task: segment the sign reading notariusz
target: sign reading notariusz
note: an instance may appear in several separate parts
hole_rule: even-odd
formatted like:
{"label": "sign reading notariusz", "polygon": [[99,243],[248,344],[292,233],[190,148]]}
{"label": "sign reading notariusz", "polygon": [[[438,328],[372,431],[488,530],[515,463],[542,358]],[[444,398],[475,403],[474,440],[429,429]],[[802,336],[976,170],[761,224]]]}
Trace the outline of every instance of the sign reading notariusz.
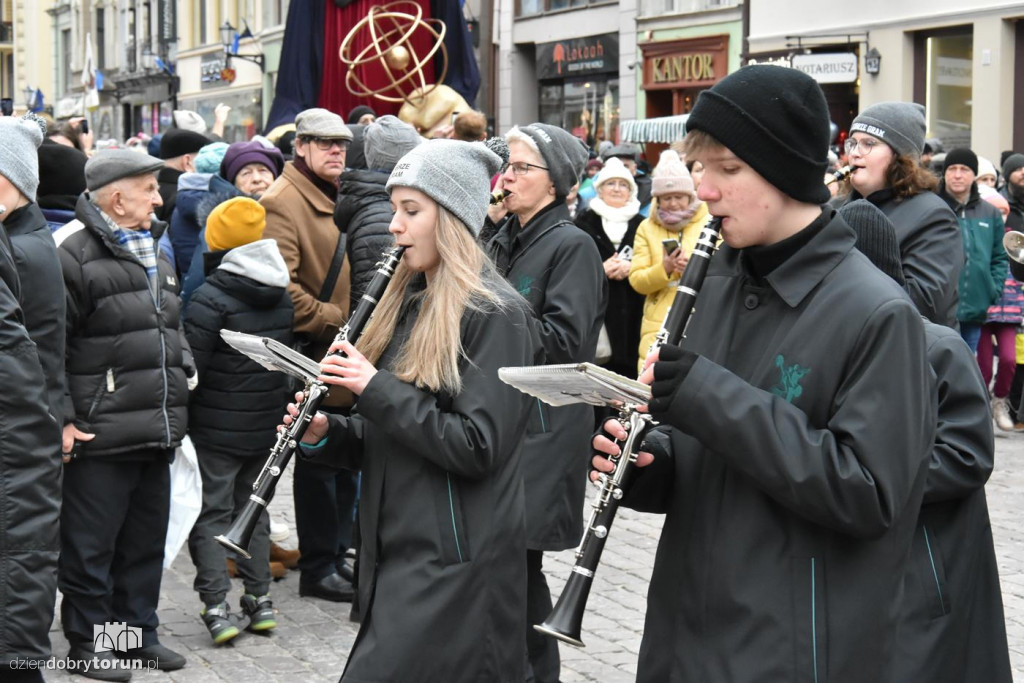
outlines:
{"label": "sign reading notariusz", "polygon": [[536,45],[537,76],[537,80],[558,79],[600,73],[617,73],[619,69],[618,33],[611,33]]}
{"label": "sign reading notariusz", "polygon": [[847,83],[856,81],[858,77],[858,56],[853,53],[819,53],[817,54],[801,54],[793,55],[791,59],[791,67],[800,70],[812,77],[819,83]]}

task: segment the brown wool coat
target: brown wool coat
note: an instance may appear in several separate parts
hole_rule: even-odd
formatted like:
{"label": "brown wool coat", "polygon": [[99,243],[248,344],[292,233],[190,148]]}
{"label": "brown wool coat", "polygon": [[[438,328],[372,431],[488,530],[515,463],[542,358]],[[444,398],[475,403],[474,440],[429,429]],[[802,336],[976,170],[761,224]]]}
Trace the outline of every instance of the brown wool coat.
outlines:
{"label": "brown wool coat", "polygon": [[[266,211],[266,226],[263,237],[275,239],[291,277],[288,289],[294,305],[294,333],[308,335],[314,342],[311,354],[315,358],[323,358],[329,345],[349,315],[350,269],[347,256],[330,299],[324,303],[317,299],[335,253],[339,232],[333,221],[334,202],[293,166],[293,162],[287,162],[282,174],[259,200]],[[327,405],[351,405],[351,394],[340,403],[342,390],[334,389]]]}

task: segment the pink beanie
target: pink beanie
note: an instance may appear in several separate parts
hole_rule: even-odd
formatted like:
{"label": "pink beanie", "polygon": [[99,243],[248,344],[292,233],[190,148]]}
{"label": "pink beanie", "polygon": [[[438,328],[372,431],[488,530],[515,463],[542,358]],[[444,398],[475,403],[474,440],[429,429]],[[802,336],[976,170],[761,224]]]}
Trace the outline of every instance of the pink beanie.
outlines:
{"label": "pink beanie", "polygon": [[652,195],[657,197],[668,194],[685,194],[690,195],[691,199],[695,199],[696,195],[693,181],[685,165],[676,152],[670,149],[665,149],[661,154],[657,165],[652,173]]}

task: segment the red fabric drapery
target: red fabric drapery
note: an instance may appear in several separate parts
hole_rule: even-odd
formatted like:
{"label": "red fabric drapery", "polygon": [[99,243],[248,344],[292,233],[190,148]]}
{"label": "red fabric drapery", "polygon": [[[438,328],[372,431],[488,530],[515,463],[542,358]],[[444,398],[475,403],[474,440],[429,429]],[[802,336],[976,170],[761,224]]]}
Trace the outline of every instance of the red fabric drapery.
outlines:
{"label": "red fabric drapery", "polygon": [[[339,49],[344,38],[353,27],[368,14],[371,6],[388,4],[381,0],[359,0],[344,8],[337,7],[332,0],[326,1],[323,75],[318,102],[318,106],[335,112],[347,120],[348,113],[357,105],[366,105],[372,108],[378,116],[386,114],[397,114],[402,103],[390,103],[371,97],[356,97],[345,87],[345,78],[349,67],[339,59]],[[361,80],[373,90],[387,86],[390,82],[383,67],[376,61],[361,67]],[[428,53],[433,43],[431,34],[421,27],[413,35],[410,41],[412,47],[421,58]],[[412,0],[394,9],[412,14],[411,3],[422,7],[423,20],[431,17],[429,0]],[[354,57],[369,44],[369,30],[364,26],[352,44],[353,48],[351,53]],[[433,59],[428,61],[423,70],[427,85],[434,82]],[[419,83],[417,78],[412,84],[403,89],[406,93]],[[389,22],[384,22],[385,27],[391,28]]]}

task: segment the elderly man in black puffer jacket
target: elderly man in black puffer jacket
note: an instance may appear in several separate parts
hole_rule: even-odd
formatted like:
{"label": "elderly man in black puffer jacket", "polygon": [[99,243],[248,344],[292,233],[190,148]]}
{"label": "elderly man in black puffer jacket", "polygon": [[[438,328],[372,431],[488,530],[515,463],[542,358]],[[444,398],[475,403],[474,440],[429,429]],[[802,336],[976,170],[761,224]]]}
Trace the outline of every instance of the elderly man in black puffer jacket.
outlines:
{"label": "elderly man in black puffer jacket", "polygon": [[[65,459],[58,584],[63,596],[60,620],[71,647],[68,657],[83,675],[104,680],[129,680],[130,672],[112,666],[118,656],[144,660],[151,667],[170,671],[185,666],[185,658],[159,644],[157,613],[170,500],[170,462],[187,429],[188,377],[195,373],[179,316],[178,281],[172,264],[156,247],[165,225],[152,216],[161,203],[155,174],[163,162],[128,150],[108,150],[95,154],[84,167],[88,190],[77,199],[76,219],[55,233],[67,294],[67,393],[63,410]],[[126,652],[114,652],[94,642],[94,627],[116,622],[131,628]]]}
{"label": "elderly man in black puffer jacket", "polygon": [[386,115],[366,126],[364,132],[364,153],[368,170],[348,170],[339,178],[339,195],[334,216],[335,223],[347,236],[347,251],[351,269],[351,310],[354,310],[373,274],[382,254],[394,241],[388,230],[393,214],[389,195],[385,189],[385,183],[398,160],[423,140],[414,129],[394,116]]}

